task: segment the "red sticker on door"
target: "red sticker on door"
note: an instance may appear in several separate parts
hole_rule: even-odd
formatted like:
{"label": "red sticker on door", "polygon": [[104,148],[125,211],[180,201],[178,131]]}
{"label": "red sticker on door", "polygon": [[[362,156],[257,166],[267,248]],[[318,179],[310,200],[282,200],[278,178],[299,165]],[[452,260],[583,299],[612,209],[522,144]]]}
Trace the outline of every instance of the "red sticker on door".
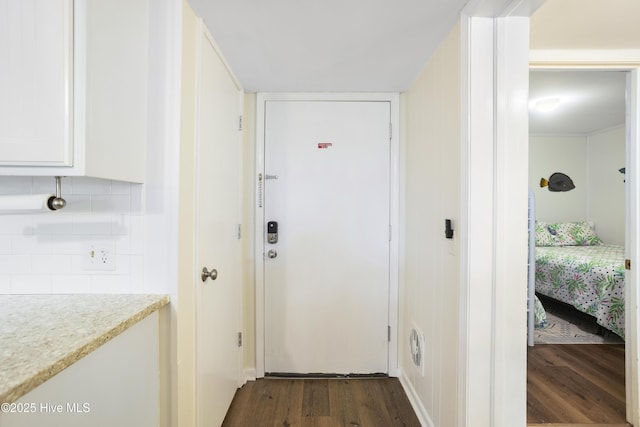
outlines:
{"label": "red sticker on door", "polygon": [[328,142],[320,142],[322,143],[318,143],[318,149],[326,149],[332,146],[332,143]]}

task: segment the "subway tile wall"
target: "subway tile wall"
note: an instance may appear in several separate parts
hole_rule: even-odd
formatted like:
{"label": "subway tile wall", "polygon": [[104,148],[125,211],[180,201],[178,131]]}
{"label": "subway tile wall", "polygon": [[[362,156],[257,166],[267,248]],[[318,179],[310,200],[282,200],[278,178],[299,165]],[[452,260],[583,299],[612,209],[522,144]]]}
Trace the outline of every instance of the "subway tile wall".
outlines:
{"label": "subway tile wall", "polygon": [[[37,293],[140,293],[145,291],[143,281],[144,241],[144,185],[109,180],[79,177],[62,178],[62,195],[68,205],[60,211],[14,212],[0,211],[0,293],[22,294]],[[55,193],[55,179],[51,177],[0,177],[0,197],[29,194]],[[92,270],[87,259],[92,246],[109,248],[115,264],[113,270]]]}

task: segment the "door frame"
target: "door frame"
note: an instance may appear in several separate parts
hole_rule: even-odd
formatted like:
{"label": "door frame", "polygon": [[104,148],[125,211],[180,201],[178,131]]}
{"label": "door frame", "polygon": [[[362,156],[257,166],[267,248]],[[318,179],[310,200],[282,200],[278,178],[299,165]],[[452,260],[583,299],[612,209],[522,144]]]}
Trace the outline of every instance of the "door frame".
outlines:
{"label": "door frame", "polygon": [[521,237],[527,235],[528,177],[527,159],[528,141],[529,16],[543,2],[539,0],[471,0],[461,12],[461,131],[460,274],[460,321],[458,375],[458,426],[526,426],[526,325],[527,239]]}
{"label": "door frame", "polygon": [[634,425],[640,425],[639,368],[638,357],[640,353],[638,336],[640,315],[638,310],[639,300],[640,278],[633,266],[638,265],[640,252],[640,197],[638,197],[640,173],[637,169],[640,164],[640,121],[637,116],[640,112],[640,51],[531,50],[530,68],[537,69],[592,70],[611,71],[627,71],[626,92],[627,90],[625,127],[626,143],[625,161],[627,185],[625,191],[625,258],[632,260],[632,269],[626,271],[625,284],[625,369],[626,404],[627,421]]}
{"label": "door frame", "polygon": [[[526,424],[526,337],[514,324],[522,323],[522,331],[526,325],[525,303],[527,291],[511,284],[526,281],[526,239],[510,237],[526,235],[526,191],[528,179],[526,175],[528,154],[528,73],[531,65],[578,65],[629,70],[629,90],[627,136],[627,158],[630,185],[627,194],[634,199],[628,201],[629,235],[628,255],[635,265],[640,254],[640,201],[637,184],[640,174],[634,165],[640,165],[640,123],[637,118],[640,111],[640,51],[529,51],[529,17],[544,0],[471,0],[461,14],[462,49],[462,83],[461,218],[461,312],[458,426],[506,426]],[[634,361],[638,356],[638,275],[631,269],[628,281],[635,285],[627,288],[637,295],[631,298],[635,304],[627,313],[627,320],[634,342],[627,345]],[[638,361],[628,366],[632,375],[628,390],[627,416],[633,425],[638,425]]]}
{"label": "door frame", "polygon": [[390,243],[389,288],[389,324],[391,331],[388,349],[388,375],[395,377],[399,376],[398,359],[399,267],[400,207],[400,131],[399,93],[258,93],[256,107],[256,131],[255,152],[256,160],[254,209],[255,213],[254,239],[255,287],[255,319],[256,377],[264,377],[265,371],[265,297],[264,268],[265,250],[264,246],[265,220],[262,200],[264,187],[264,181],[259,180],[264,174],[265,105],[267,101],[390,101],[391,111],[390,180],[390,205],[389,209],[392,232]]}

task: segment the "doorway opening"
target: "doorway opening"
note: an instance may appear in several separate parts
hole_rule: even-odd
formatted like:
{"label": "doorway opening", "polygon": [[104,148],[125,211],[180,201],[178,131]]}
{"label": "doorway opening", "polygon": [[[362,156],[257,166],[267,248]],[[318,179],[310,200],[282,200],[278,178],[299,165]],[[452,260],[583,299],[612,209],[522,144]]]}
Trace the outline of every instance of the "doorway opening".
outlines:
{"label": "doorway opening", "polygon": [[[530,73],[530,94],[529,185],[535,195],[537,232],[536,292],[541,293],[543,311],[537,320],[536,344],[546,348],[529,348],[528,365],[529,369],[527,415],[529,424],[554,422],[559,423],[604,422],[623,423],[634,415],[627,409],[633,397],[630,386],[633,376],[627,353],[625,366],[624,336],[626,327],[635,316],[632,309],[625,324],[626,307],[633,307],[635,294],[624,286],[624,259],[630,255],[628,243],[630,211],[626,175],[631,140],[626,101],[630,78],[628,70],[612,69],[534,69]],[[562,394],[563,405],[570,401],[572,391],[587,399],[592,396],[591,410],[560,411],[550,405],[544,405],[550,411],[542,410],[541,401],[551,402]],[[594,238],[590,240],[581,238],[573,242],[553,232],[579,222]],[[561,173],[570,178],[575,187],[568,191],[557,188],[542,187],[541,178],[549,181],[553,173]],[[557,380],[561,372],[569,372],[572,378],[583,378],[584,369],[598,371],[611,382],[606,386],[597,381]],[[571,361],[584,360],[585,349],[590,354],[604,354],[589,365],[581,366]],[[584,250],[592,257],[597,251],[610,253],[609,257],[582,258]],[[616,409],[608,411],[598,409],[597,400]],[[545,242],[545,230],[550,230],[550,240]],[[549,372],[556,369],[556,375],[546,376],[545,370]],[[594,365],[606,358],[609,362],[598,366]],[[547,396],[537,396],[543,388]],[[613,347],[588,347],[597,344]]]}

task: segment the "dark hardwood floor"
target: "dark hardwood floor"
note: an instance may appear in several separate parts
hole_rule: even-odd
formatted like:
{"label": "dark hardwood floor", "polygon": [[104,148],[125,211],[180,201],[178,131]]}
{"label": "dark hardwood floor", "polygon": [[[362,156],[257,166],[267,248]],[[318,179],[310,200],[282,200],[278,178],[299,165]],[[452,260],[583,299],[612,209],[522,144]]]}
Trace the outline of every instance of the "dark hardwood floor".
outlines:
{"label": "dark hardwood floor", "polygon": [[336,427],[340,426],[351,427],[363,426],[368,427],[382,427],[395,426],[420,427],[419,422],[398,379],[388,378],[354,379],[350,378],[330,379],[287,379],[263,378],[248,383],[238,390],[222,426],[230,427],[275,426],[280,427],[297,426]]}
{"label": "dark hardwood floor", "polygon": [[[250,382],[238,390],[223,424],[228,427],[279,426],[358,427],[421,426],[398,380],[394,378],[356,379],[286,379],[266,378]],[[624,345],[600,344],[564,344],[560,345],[537,345],[528,349],[527,399],[527,426],[627,427],[625,420]]]}
{"label": "dark hardwood floor", "polygon": [[543,424],[547,427],[554,425],[593,426],[628,426],[625,420],[625,374],[624,345],[596,344],[565,344],[557,345],[543,344],[528,348],[527,405],[527,422],[529,426]]}

